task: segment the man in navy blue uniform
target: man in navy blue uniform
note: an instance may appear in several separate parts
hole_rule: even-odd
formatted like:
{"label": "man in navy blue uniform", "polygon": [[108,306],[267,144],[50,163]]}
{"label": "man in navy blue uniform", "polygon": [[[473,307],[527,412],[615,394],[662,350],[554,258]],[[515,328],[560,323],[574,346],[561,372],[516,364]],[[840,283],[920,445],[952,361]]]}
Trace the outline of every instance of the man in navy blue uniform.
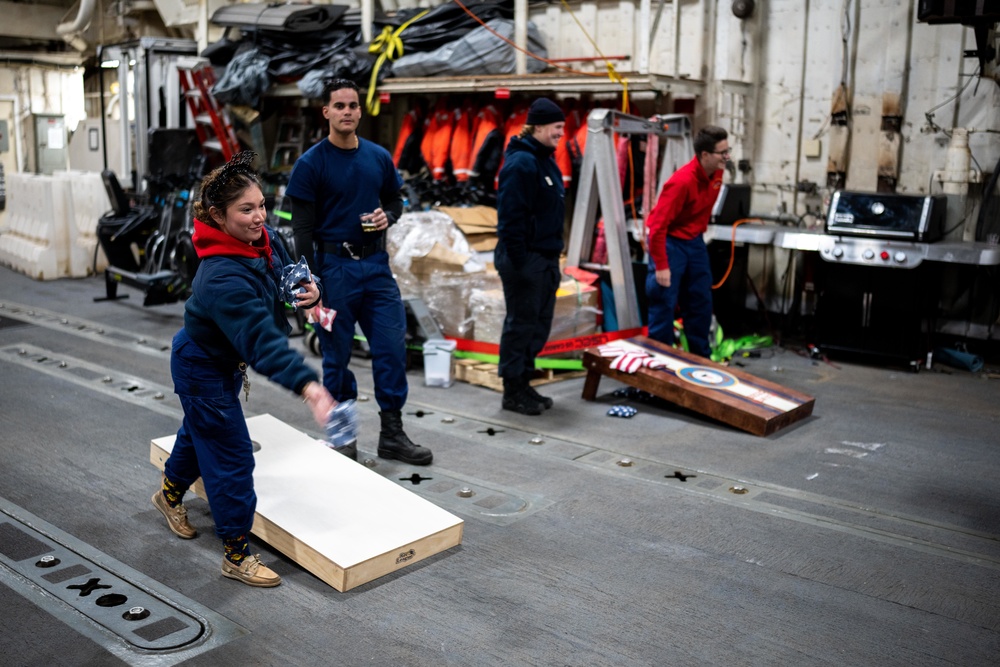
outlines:
{"label": "man in navy blue uniform", "polygon": [[565,117],[560,107],[547,98],[538,98],[530,106],[525,125],[519,135],[510,140],[499,176],[498,199],[498,243],[495,250],[495,264],[503,284],[506,312],[500,343],[499,373],[505,385],[501,408],[527,415],[539,415],[553,404],[552,399],[541,395],[530,385],[536,357],[548,340],[554,312],[556,292],[560,282],[559,259],[562,250],[565,207],[562,175],[553,157],[555,149],[564,132]]}
{"label": "man in navy blue uniform", "polygon": [[314,273],[320,275],[325,286],[323,305],[336,311],[332,333],[316,327],[323,358],[323,384],[339,402],[357,397],[357,381],[349,367],[356,322],[360,325],[371,349],[376,401],[380,405],[381,428],[377,455],[423,466],[432,462],[432,451],[412,442],[402,429],[401,411],[408,395],[406,371],[406,315],[400,292],[390,269],[384,231],[402,215],[401,181],[388,150],[357,135],[361,114],[358,86],[351,81],[338,78],[325,84],[323,114],[329,124],[329,135],[305,152],[295,164],[285,193],[292,199],[292,223],[297,247],[307,258]]}

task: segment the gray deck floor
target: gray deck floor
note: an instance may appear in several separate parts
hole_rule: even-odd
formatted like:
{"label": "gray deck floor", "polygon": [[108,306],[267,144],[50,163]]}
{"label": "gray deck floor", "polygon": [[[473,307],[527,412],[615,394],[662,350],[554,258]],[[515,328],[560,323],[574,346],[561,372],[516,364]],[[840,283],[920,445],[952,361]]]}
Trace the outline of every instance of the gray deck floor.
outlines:
{"label": "gray deck floor", "polygon": [[[603,379],[596,403],[580,400],[582,378],[546,386],[557,405],[540,418],[501,412],[498,393],[461,383],[446,389],[424,387],[420,371],[410,373],[410,398],[405,425],[413,439],[433,447],[436,463],[419,473],[481,490],[471,500],[431,490],[431,483],[410,487],[466,521],[463,545],[348,592],[339,593],[258,541],[253,546],[285,579],[279,589],[255,590],[220,577],[221,549],[205,502],[189,498],[190,517],[202,534],[191,542],[173,538],[148,500],[160,477],[149,461],[149,440],[175,432],[181,412],[170,388],[167,343],[182,323],[182,305],[144,308],[135,290],[127,301],[93,303],[103,291],[102,279],[37,282],[0,268],[0,497],[164,587],[229,619],[246,631],[198,655],[113,653],[72,615],[49,612],[38,595],[15,591],[10,577],[0,577],[0,663],[26,665],[184,664],[193,665],[1000,665],[1000,381],[960,371],[912,373],[900,368],[816,362],[786,349],[745,361],[745,370],[816,397],[814,416],[765,439],[751,436],[679,409],[632,403],[612,394],[620,385]],[[318,436],[302,403],[279,387],[256,380],[247,414],[268,413]],[[362,404],[361,451],[374,458],[378,417],[374,400]],[[496,513],[477,503],[486,493],[524,511]],[[610,404],[637,406],[640,414],[629,420],[605,416]],[[360,358],[354,362],[363,394],[371,394],[371,375]],[[118,385],[123,380],[167,393],[156,400]],[[60,366],[30,359],[64,360],[82,373],[60,374]],[[403,468],[381,464],[374,469],[398,479]]]}

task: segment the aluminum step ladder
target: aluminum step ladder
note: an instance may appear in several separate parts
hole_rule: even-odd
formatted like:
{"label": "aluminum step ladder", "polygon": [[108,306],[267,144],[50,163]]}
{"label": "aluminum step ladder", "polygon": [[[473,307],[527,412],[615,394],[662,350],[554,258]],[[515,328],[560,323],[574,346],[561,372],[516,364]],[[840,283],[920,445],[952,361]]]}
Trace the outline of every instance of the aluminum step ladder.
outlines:
{"label": "aluminum step ladder", "polygon": [[[657,197],[663,185],[676,169],[690,160],[693,153],[690,117],[680,114],[658,116],[651,120],[608,109],[594,109],[587,117],[588,132],[571,226],[566,266],[610,272],[618,324],[621,330],[640,327],[641,322],[629,249],[621,183],[618,171],[615,146],[615,135],[648,135],[648,141],[664,139],[663,160],[658,172]],[[604,231],[608,252],[608,265],[590,262],[598,217],[598,203],[604,220]]]}

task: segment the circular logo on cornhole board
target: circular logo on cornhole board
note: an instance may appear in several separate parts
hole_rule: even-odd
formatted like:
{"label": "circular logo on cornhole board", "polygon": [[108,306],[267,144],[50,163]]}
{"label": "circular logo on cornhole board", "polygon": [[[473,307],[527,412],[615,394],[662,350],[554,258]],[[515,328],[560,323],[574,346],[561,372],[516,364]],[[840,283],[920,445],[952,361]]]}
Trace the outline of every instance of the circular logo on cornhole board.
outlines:
{"label": "circular logo on cornhole board", "polygon": [[737,379],[727,372],[712,368],[701,366],[692,366],[683,368],[678,372],[678,376],[686,381],[699,386],[710,388],[725,388],[736,384]]}

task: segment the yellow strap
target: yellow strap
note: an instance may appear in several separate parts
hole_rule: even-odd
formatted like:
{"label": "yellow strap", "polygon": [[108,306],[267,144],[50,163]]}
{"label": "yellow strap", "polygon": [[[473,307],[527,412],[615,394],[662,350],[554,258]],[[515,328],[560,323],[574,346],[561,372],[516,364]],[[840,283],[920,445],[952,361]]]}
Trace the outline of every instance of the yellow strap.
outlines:
{"label": "yellow strap", "polygon": [[609,77],[614,82],[623,86],[623,95],[622,112],[627,114],[629,110],[628,103],[628,99],[627,80],[618,74],[612,62],[607,59],[593,39],[576,16],[566,0],[560,0],[563,7],[567,10],[595,51],[605,62]]}
{"label": "yellow strap", "polygon": [[628,96],[628,82],[627,78],[621,76],[616,70],[614,64],[609,61],[606,62],[606,67],[610,81],[617,83],[623,87],[622,110],[623,113],[629,113]]}
{"label": "yellow strap", "polygon": [[373,67],[366,97],[366,108],[369,115],[376,116],[380,114],[380,101],[376,95],[378,71],[386,60],[392,61],[403,54],[404,46],[400,36],[406,28],[429,13],[430,9],[427,9],[414,16],[394,30],[389,26],[385,26],[380,34],[373,39],[368,49],[370,53],[379,55]]}

